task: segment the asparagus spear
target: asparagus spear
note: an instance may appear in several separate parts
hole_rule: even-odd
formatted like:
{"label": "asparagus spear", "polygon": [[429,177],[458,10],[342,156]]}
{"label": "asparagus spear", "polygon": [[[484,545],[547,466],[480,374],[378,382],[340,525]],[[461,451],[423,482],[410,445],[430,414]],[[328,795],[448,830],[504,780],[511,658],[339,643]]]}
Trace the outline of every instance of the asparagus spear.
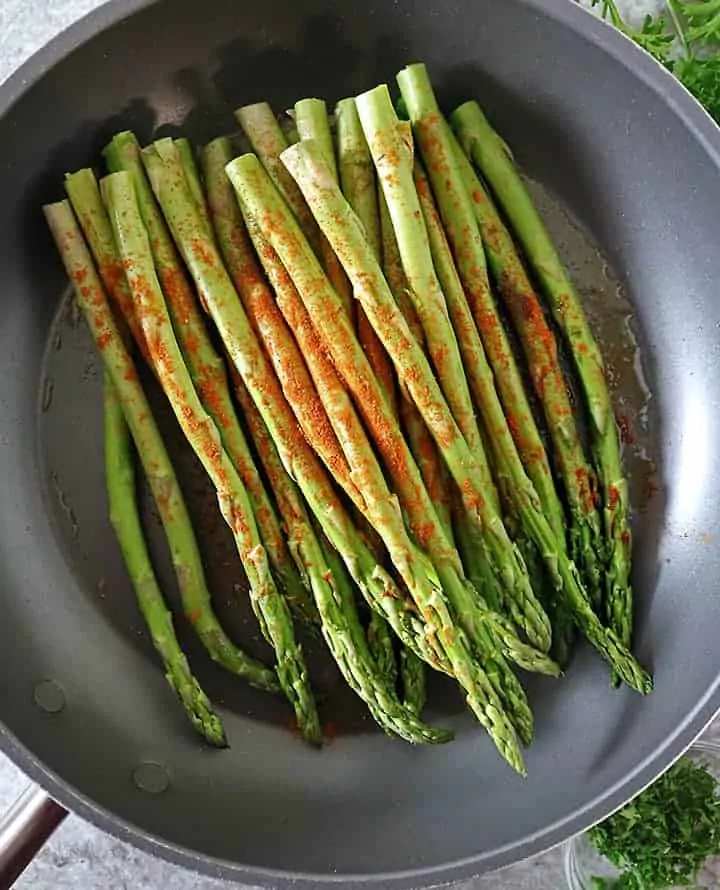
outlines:
{"label": "asparagus spear", "polygon": [[[496,651],[498,643],[505,657],[515,660],[530,670],[536,670],[553,675],[559,673],[551,662],[547,662],[529,648],[520,656],[513,648],[515,642],[513,629],[494,627],[494,640],[477,628],[476,603],[464,612],[465,620],[472,623],[471,637],[475,638],[480,635],[484,643],[482,650],[495,662],[493,678],[523,742],[529,743],[533,734],[532,714],[522,688]],[[452,542],[453,536],[451,513],[450,482],[434,441],[405,387],[403,391],[400,410],[411,447],[446,535]],[[407,294],[407,287],[386,203],[381,193],[379,197],[383,254],[383,266],[389,286],[417,342],[422,344],[424,335],[414,307]],[[495,589],[493,584],[487,585],[487,565],[482,556],[476,563],[475,558],[482,548],[473,538],[467,550],[474,551],[471,558],[464,562],[474,568],[483,588]],[[417,684],[412,664],[408,664],[407,674],[401,671],[408,699],[414,702]],[[469,531],[464,515],[460,523],[459,545],[463,545],[463,533]],[[502,643],[503,638],[510,641],[509,647]],[[487,618],[487,624],[494,624],[493,619]]]}
{"label": "asparagus spear", "polygon": [[346,570],[341,560],[335,558],[335,552],[316,535],[300,493],[283,466],[274,441],[240,376],[237,372],[234,376],[235,392],[257,450],[262,459],[287,525],[289,537],[294,540],[309,577],[322,622],[322,628],[327,644],[347,683],[366,703],[378,724],[387,732],[415,743],[440,743],[451,740],[452,733],[433,729],[413,718],[412,710],[401,706],[388,679],[374,663],[363,633]]}
{"label": "asparagus spear", "polygon": [[[454,610],[464,620],[475,612],[474,593],[461,576],[462,569],[456,553],[447,541],[392,413],[332,289],[287,208],[254,156],[247,155],[232,162],[226,169],[239,197],[246,218],[253,217],[265,223],[264,234],[289,266],[308,310],[314,318],[316,326],[327,329],[326,344],[358,403],[362,403],[366,423],[372,426],[376,410],[388,435],[386,439],[374,431],[376,443],[385,454],[395,458],[395,482],[399,485],[405,474],[411,479],[410,502],[417,492],[423,503],[424,537],[435,541],[434,563],[442,586]],[[455,632],[446,607],[439,613],[442,600],[439,596],[435,601],[418,601],[418,607],[426,620],[437,626],[440,619],[441,636],[456,677],[466,691],[468,703],[506,757],[519,768],[518,751],[511,728],[492,679],[471,659],[465,635]],[[489,644],[483,654],[486,658],[500,657],[485,630],[487,615],[478,621],[478,648],[488,639]],[[402,464],[403,474],[397,474],[398,461]]]}
{"label": "asparagus spear", "polygon": [[[434,573],[421,552],[408,538],[398,504],[387,487],[381,470],[348,394],[318,339],[317,333],[303,303],[285,269],[279,262],[272,248],[266,244],[249,219],[251,235],[274,289],[279,306],[289,327],[293,332],[314,380],[306,386],[305,398],[314,383],[320,396],[322,407],[329,417],[345,453],[364,502],[364,509],[372,525],[380,534],[411,593],[418,602],[430,602],[433,597]],[[240,250],[241,233],[229,231],[229,208],[221,240],[226,246],[225,254],[239,290],[247,291],[247,268],[254,262],[247,250]],[[266,341],[270,351],[275,351],[277,369],[280,362],[281,378],[297,374],[297,366],[292,354],[290,368],[277,349]],[[268,326],[264,319],[267,314],[268,295],[263,294],[262,304],[257,307],[255,318],[257,328],[262,332]],[[375,624],[373,628],[383,642],[384,656],[387,662],[389,652],[383,626]],[[211,150],[214,155],[222,153],[218,146]],[[214,185],[220,190],[220,181],[214,177]],[[237,229],[243,224],[236,220],[233,230]]]}
{"label": "asparagus spear", "polygon": [[[297,616],[311,623],[316,616],[312,601],[291,561],[274,508],[266,493],[232,406],[224,371],[207,336],[201,319],[193,305],[181,313],[183,321],[177,328],[182,332],[187,354],[191,355],[202,396],[221,432],[223,443],[248,490],[265,545],[268,550],[272,566],[285,590],[289,602]],[[153,364],[135,310],[107,215],[92,170],[86,169],[66,176],[66,189],[85,234],[106,288],[121,309],[151,368]],[[180,282],[183,274],[179,266],[174,267],[178,277],[174,279],[172,267],[164,265],[166,279]],[[155,238],[156,254],[163,257],[162,239]],[[184,309],[187,305],[187,299],[178,304]],[[155,232],[161,231],[161,226],[156,223]],[[179,285],[177,290],[182,293],[186,289]]]}
{"label": "asparagus spear", "polygon": [[[274,251],[256,230],[253,221],[249,220],[253,240],[275,291],[278,303],[308,365],[325,411],[342,446],[365,505],[364,514],[387,548],[391,558],[416,602],[420,603],[433,596],[434,572],[425,562],[424,556],[408,537],[398,502],[388,487],[377,459],[350,397],[333,364],[321,344],[315,327],[295,287]],[[372,618],[368,637],[373,654],[381,661],[386,673],[390,672],[390,664],[394,662],[393,648],[384,622]]]}
{"label": "asparagus spear", "polygon": [[[452,620],[442,600],[442,590],[431,565],[420,550],[412,544],[405,530],[399,505],[386,485],[382,472],[347,393],[332,364],[327,358],[318,342],[316,330],[288,274],[269,245],[259,244],[259,250],[285,316],[296,337],[311,369],[326,410],[342,443],[366,505],[366,514],[374,529],[379,533],[421,614],[428,622],[441,627],[445,636],[449,638],[452,633]],[[379,649],[384,663],[389,651],[382,645],[377,647],[371,637],[371,649],[377,657]],[[483,707],[480,703],[472,700],[477,696],[472,686],[469,691],[471,707]],[[456,674],[464,669],[460,676],[468,676],[468,667],[460,661],[460,669],[453,665]],[[461,649],[461,659],[470,654]]]}
{"label": "asparagus spear", "polygon": [[264,102],[239,107],[235,112],[236,119],[248,139],[253,150],[261,161],[268,174],[287,202],[312,246],[317,256],[321,256],[321,240],[319,230],[295,182],[285,169],[280,159],[280,154],[289,144],[269,104]]}
{"label": "asparagus spear", "polygon": [[[356,296],[362,300],[369,318],[383,341],[444,455],[465,502],[468,515],[485,516],[485,521],[494,534],[493,540],[503,541],[504,528],[497,515],[490,511],[475,481],[473,457],[452,416],[426,358],[411,334],[395,303],[355,217],[324,167],[322,157],[310,143],[301,143],[283,152],[283,161],[296,179],[319,224],[328,237],[353,284]],[[588,639],[609,662],[627,684],[644,694],[652,689],[652,679],[621,643],[614,632],[603,627],[587,601],[573,564],[562,551],[557,554],[557,561],[548,563],[574,612],[577,623]],[[552,553],[555,548],[553,532],[538,505],[525,490],[517,502],[522,509],[523,526],[543,554]],[[336,345],[347,348],[330,324],[326,313],[327,340],[332,349]],[[321,277],[312,276],[316,299],[323,299]],[[282,237],[276,239],[280,253]],[[310,263],[306,250],[303,261]],[[238,158],[231,167],[244,161]]]}
{"label": "asparagus spear", "polygon": [[[312,97],[295,102],[294,115],[297,129],[300,140],[307,139],[315,139],[320,143],[327,163],[335,178],[339,182],[338,169],[325,101]],[[325,238],[321,236],[321,261],[330,281],[343,302],[343,306],[351,318],[354,316],[354,306],[349,282],[331,247]]]}
{"label": "asparagus spear", "polygon": [[[401,386],[402,393],[399,403],[399,414],[414,458],[417,464],[443,530],[449,541],[454,544],[454,537],[451,514],[450,481],[434,441],[429,431],[406,389]],[[384,273],[392,292],[418,343],[424,343],[424,334],[413,305],[408,295],[408,288],[386,202],[381,191],[378,197],[382,248],[381,253]],[[401,676],[404,684],[406,700],[416,702],[420,687],[411,661],[404,665],[401,660]],[[366,318],[360,305],[357,312]],[[467,561],[463,559],[464,566],[468,568]]]}
{"label": "asparagus spear", "polygon": [[364,500],[353,479],[349,464],[326,414],[306,366],[305,360],[283,315],[275,302],[254,254],[236,201],[223,167],[233,158],[230,141],[221,137],[208,144],[203,151],[203,164],[213,220],[221,250],[230,276],[257,333],[266,346],[267,353],[280,380],[285,394],[306,437],[337,481],[359,510],[365,511]]}
{"label": "asparagus spear", "polygon": [[130,435],[124,417],[121,403],[109,372],[105,369],[103,386],[104,394],[104,450],[110,521],[115,531],[136,595],[137,601],[149,630],[153,644],[162,661],[167,681],[178,697],[191,723],[204,739],[217,748],[227,747],[227,741],[221,720],[214,712],[211,703],[193,675],[175,634],[171,615],[165,604],[152,565],[143,534],[136,498],[134,465]]}
{"label": "asparagus spear", "polygon": [[[342,191],[356,214],[377,257],[382,257],[382,243],[376,182],[373,161],[363,134],[354,99],[349,97],[338,102],[335,108],[335,117],[337,133],[339,173]],[[356,303],[355,308],[358,338],[378,379],[383,387],[393,409],[397,412],[397,398],[395,376],[392,364],[360,305]]]}
{"label": "asparagus spear", "polygon": [[[382,86],[358,96],[357,103],[362,125],[372,153],[387,202],[414,305],[423,326],[429,353],[433,360],[441,392],[453,415],[453,419],[472,455],[474,481],[485,503],[494,493],[492,477],[477,423],[457,339],[448,314],[448,308],[434,269],[427,234],[413,181],[411,160],[402,143],[387,87]],[[534,644],[549,647],[549,622],[533,592],[522,557],[510,540],[493,505],[484,503],[485,516],[480,523],[479,530],[499,585],[505,584],[510,594],[507,599],[514,609],[513,615]],[[465,508],[475,512],[475,506],[471,504]],[[491,521],[496,531],[489,531]],[[470,521],[477,521],[471,514]]]}
{"label": "asparagus spear", "polygon": [[594,604],[598,608],[602,599],[601,571],[597,552],[602,550],[604,543],[595,503],[596,479],[586,460],[575,422],[564,377],[559,364],[556,341],[509,232],[452,132],[447,130],[478,223],[490,269],[517,331],[525,354],[534,388],[544,412],[554,449],[555,458],[570,508],[570,552],[577,565],[581,568]]}
{"label": "asparagus spear", "polygon": [[[337,136],[339,176],[342,190],[361,223],[377,258],[382,257],[382,239],[374,165],[362,130],[354,99],[348,98],[336,103],[335,116]],[[411,442],[424,439],[424,424],[412,425],[418,419],[411,409],[407,400],[402,400],[402,409],[397,396],[394,370],[390,360],[360,305],[355,304],[356,327],[359,341],[394,413],[402,412],[408,426],[412,426]],[[426,690],[424,663],[408,650],[402,648],[400,674],[406,701],[416,713],[420,713],[424,705]],[[389,647],[383,640],[382,628],[374,628],[368,628],[379,641],[378,650],[386,653]]]}
{"label": "asparagus spear", "polygon": [[553,245],[548,233],[506,148],[474,101],[459,107],[451,116],[451,123],[465,151],[474,160],[498,201],[548,300],[553,317],[565,336],[580,381],[591,422],[593,456],[602,491],[604,529],[609,551],[605,573],[607,616],[624,645],[629,645],[632,631],[631,544],[628,488],[622,472],[620,442],[605,374],[604,361],[599,347],[590,329],[580,298]]}
{"label": "asparagus spear", "polygon": [[[484,428],[488,431],[495,466],[506,504],[520,519],[517,539],[525,541],[526,547],[520,549],[529,554],[534,562],[533,546],[539,543],[530,536],[523,518],[528,509],[540,511],[542,507],[533,485],[524,468],[497,393],[494,377],[472,316],[432,194],[427,176],[418,161],[415,166],[414,177],[429,237],[433,259],[446,296],[452,320],[457,332],[474,397],[482,416]],[[566,553],[564,532],[549,528],[553,551],[537,553],[549,564],[550,575],[556,580],[557,574],[554,569],[558,553]],[[560,605],[560,628],[563,639],[558,641],[563,654],[569,642],[568,633],[569,624],[563,614],[564,607]],[[472,531],[467,529],[466,534],[472,536]],[[510,615],[514,611],[510,602]]]}
{"label": "asparagus spear", "polygon": [[[434,441],[410,395],[401,385],[402,396],[399,411],[412,454],[417,464],[428,492],[447,537],[452,543],[453,537],[451,514],[450,481]],[[382,244],[382,263],[383,271],[391,291],[417,342],[424,345],[424,334],[418,317],[408,293],[408,284],[403,270],[398,248],[386,203],[381,192],[378,197]]]}
{"label": "asparagus spear", "polygon": [[144,228],[131,174],[124,171],[106,176],[101,186],[135,306],[158,377],[184,434],[216,487],[221,513],[232,531],[241,561],[249,581],[251,601],[263,632],[276,653],[278,678],[284,693],[294,709],[300,731],[307,741],[317,744],[321,743],[321,729],[307,674],[302,649],[296,640],[288,605],[276,588],[257,527],[247,491],[223,447],[218,428],[204,409],[193,385],[174,334],[153,262],[149,238]]}
{"label": "asparagus spear", "polygon": [[357,97],[356,104],[362,127],[376,168],[377,174],[393,225],[403,269],[409,286],[409,294],[423,329],[426,345],[442,390],[458,425],[488,483],[491,477],[487,464],[456,336],[449,321],[446,303],[432,264],[428,241],[412,179],[412,158],[404,148],[387,88],[379,87]]}
{"label": "asparagus spear", "polygon": [[[213,232],[209,209],[192,145],[187,138],[182,137],[172,140],[176,148],[194,201],[198,211],[209,232]],[[140,160],[136,154],[136,159]]]}
{"label": "asparagus spear", "polygon": [[[262,102],[236,109],[235,115],[253,149],[262,162],[269,175],[290,206],[315,253],[321,261],[335,288],[343,300],[346,311],[352,312],[352,301],[347,280],[325,237],[320,231],[297,187],[279,160],[280,154],[290,143],[279,125],[269,104]],[[324,101],[311,99],[300,103],[300,120],[297,119],[297,105],[295,111],[298,140],[303,138],[303,128],[307,139],[308,131],[323,138],[328,155],[333,149]]]}
{"label": "asparagus spear", "polygon": [[[523,381],[493,299],[487,275],[485,255],[469,201],[462,183],[447,158],[453,158],[442,144],[435,145],[423,140],[422,129],[418,125],[414,91],[408,74],[401,72],[398,76],[400,88],[414,124],[414,131],[438,201],[443,224],[452,248],[466,295],[477,323],[482,322],[481,333],[510,425],[524,464],[553,528],[561,532],[565,527],[564,514],[559,502],[546,453],[525,392]],[[409,66],[408,72],[414,73],[417,66]]]}
{"label": "asparagus spear", "polygon": [[[318,552],[315,546],[317,537],[298,489],[285,470],[272,438],[237,371],[233,368],[233,378],[236,396],[242,409],[257,451],[261,456],[266,473],[276,494],[289,536],[308,577],[313,576],[315,587],[320,587],[320,596],[327,593],[326,571],[331,571],[336,585],[342,588],[347,604],[347,618],[341,620],[336,616],[331,622],[329,612],[325,617],[328,622],[325,632],[332,634],[334,628],[347,626],[355,629],[359,622],[352,593],[347,587],[352,583],[342,562],[329,544],[325,547],[320,536],[323,561],[318,561]],[[389,652],[391,635],[387,621],[377,612],[372,609],[367,641],[360,645],[360,658],[365,664],[364,673],[369,680],[374,672],[362,654],[366,645],[370,645],[370,652],[375,660],[383,688],[386,683],[393,690],[397,671],[394,655]],[[380,725],[387,728],[382,708],[375,716]],[[336,657],[343,651],[334,644],[329,647]],[[310,547],[303,546],[305,535],[310,535]],[[350,682],[351,688],[358,692],[356,683]],[[371,705],[376,697],[374,692],[370,697]],[[341,671],[346,671],[340,663]],[[365,701],[365,694],[360,693]]]}
{"label": "asparagus spear", "polygon": [[333,546],[340,552],[351,575],[370,605],[385,615],[397,635],[424,659],[441,670],[450,672],[449,664],[423,625],[397,588],[391,578],[378,563],[355,527],[299,427],[266,356],[257,339],[215,246],[205,237],[202,222],[195,208],[180,166],[169,156],[162,157],[152,148],[145,150],[145,159],[152,184],[179,247],[198,288],[208,297],[208,309],[234,365],[242,378],[272,435],[287,472],[296,480],[307,502]]}
{"label": "asparagus spear", "polygon": [[[399,404],[399,413],[411,450],[447,538],[454,544],[454,536],[451,512],[451,485],[446,468],[440,457],[437,447],[424,421],[407,390],[401,386],[402,394]],[[415,309],[408,295],[408,286],[386,202],[381,191],[378,196],[383,271],[393,295],[418,343],[424,344],[424,333]],[[412,662],[404,666],[401,660],[401,672],[407,701],[415,701],[419,687]],[[475,564],[463,555],[463,565],[477,588],[472,570]],[[480,556],[478,575],[483,575],[486,565],[485,560]],[[482,552],[479,546],[472,555]],[[365,312],[358,306],[358,315]],[[505,697],[506,707],[510,704]],[[462,545],[462,537],[457,544]],[[359,116],[356,121],[360,127]],[[519,724],[514,720],[517,729]]]}
{"label": "asparagus spear", "polygon": [[[309,387],[317,388],[322,416],[329,418],[337,442],[341,443],[348,468],[352,468],[350,478],[362,500],[362,514],[368,521],[372,530],[378,532],[405,581],[413,590],[417,584],[433,584],[432,576],[422,565],[423,557],[407,536],[397,501],[387,487],[382,472],[349,396],[319,341],[316,330],[292,282],[271,246],[263,238],[252,219],[248,219],[248,229],[275,293],[277,302],[289,329],[288,334],[292,331],[312,377]],[[368,628],[368,642],[382,672],[387,676],[394,676],[396,671],[394,649],[387,624],[383,617],[373,611]],[[299,356],[290,363],[275,350],[275,367],[281,366],[279,377],[297,377]],[[308,438],[312,445],[316,435],[315,431]],[[261,330],[267,327],[261,320],[259,326]],[[306,389],[302,397],[307,398],[310,389]],[[289,399],[298,415],[290,393]]]}
{"label": "asparagus spear", "polygon": [[279,691],[276,674],[234,646],[224,633],[213,611],[205,581],[199,551],[176,476],[131,359],[125,347],[76,219],[68,202],[61,202],[46,207],[46,215],[91,332],[114,384],[164,526],[178,580],[184,611],[213,660],[258,688],[273,692]]}
{"label": "asparagus spear", "polygon": [[[280,583],[295,615],[311,624],[316,616],[311,597],[303,585],[288,552],[276,513],[259,474],[236,416],[230,395],[224,363],[208,336],[200,310],[144,172],[138,143],[131,132],[117,134],[105,151],[106,160],[111,171],[125,170],[131,174],[144,223],[150,235],[153,258],[184,358],[204,406],[220,431],[223,445],[248,491],[253,511],[273,572]],[[78,200],[87,201],[88,217],[106,217],[96,185],[90,183],[89,174],[80,172],[77,186]],[[191,188],[200,213],[206,204],[195,162],[188,144],[184,150],[182,139],[176,143],[186,173],[194,183]],[[118,259],[109,222],[104,220],[103,252]]]}
{"label": "asparagus spear", "polygon": [[427,688],[426,673],[424,663],[411,651],[403,647],[400,652],[400,672],[404,693],[404,703],[413,713],[420,714],[424,708],[427,697]]}
{"label": "asparagus spear", "polygon": [[[392,581],[372,557],[341,509],[328,509],[328,502],[335,498],[306,448],[302,448],[294,433],[299,430],[287,415],[288,408],[248,326],[248,322],[223,264],[211,240],[202,237],[203,228],[178,164],[154,150],[146,150],[147,164],[153,186],[188,266],[207,299],[209,308],[227,348],[281,451],[284,464],[301,486],[307,501],[370,604],[384,613],[402,640],[424,658],[444,668],[451,656],[436,649],[439,640],[445,641],[446,626],[426,623],[431,616],[426,613],[420,621],[400,593],[387,595],[394,587]],[[469,698],[479,717],[493,733],[502,752],[517,769],[524,770],[514,731],[501,708],[492,689],[470,662],[461,680],[464,687],[472,685],[477,694]],[[462,639],[447,617],[438,615],[447,625],[447,636],[452,643],[459,637],[456,648],[462,657]],[[349,323],[334,291],[330,288],[338,313]]]}
{"label": "asparagus spear", "polygon": [[[202,153],[203,168],[212,218],[221,251],[236,288],[266,346],[281,381],[287,381],[285,391],[308,439],[321,456],[325,455],[329,465],[342,471],[344,486],[360,507],[365,508],[364,500],[351,475],[350,466],[331,427],[312,382],[307,374],[304,361],[292,334],[266,286],[249,242],[240,211],[223,168],[233,157],[229,140],[221,137],[205,147]],[[387,624],[381,616],[373,611],[371,621],[372,638],[385,659],[381,667],[388,676],[393,675],[394,657]],[[306,358],[312,359],[313,330],[308,330],[309,346],[300,338],[300,345]],[[305,320],[288,315],[287,320],[297,335]],[[321,355],[318,359],[321,374],[332,376],[334,372],[326,367]],[[277,285],[282,290],[293,285],[282,282]],[[256,241],[258,252],[262,255],[264,245]],[[272,255],[264,261],[272,264]]]}

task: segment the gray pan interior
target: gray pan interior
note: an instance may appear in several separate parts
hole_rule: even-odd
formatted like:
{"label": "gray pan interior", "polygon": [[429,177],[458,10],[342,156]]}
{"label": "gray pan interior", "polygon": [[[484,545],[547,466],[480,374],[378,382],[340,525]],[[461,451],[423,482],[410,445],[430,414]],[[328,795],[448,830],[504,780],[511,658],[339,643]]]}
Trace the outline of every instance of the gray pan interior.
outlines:
{"label": "gray pan interior", "polygon": [[[720,138],[710,119],[648,58],[565,0],[398,0],[365,4],[346,0],[173,0],[151,4],[135,1],[106,5],[46,48],[0,91],[0,504],[0,715],[3,745],[19,765],[80,814],[144,848],[206,871],[254,884],[307,886],[318,881],[414,886],[467,877],[544,849],[602,817],[649,781],[690,743],[718,707],[720,600],[717,595],[720,353],[720,256],[716,244],[720,197]],[[531,175],[554,191],[594,236],[623,281],[633,303],[656,414],[659,488],[636,522],[637,653],[656,672],[657,692],[645,701],[627,690],[609,691],[607,670],[584,650],[565,681],[530,683],[538,738],[527,754],[528,779],[512,776],[445,685],[439,687],[433,716],[457,728],[457,742],[441,749],[415,750],[371,732],[352,705],[337,706],[338,737],[321,754],[303,747],[264,700],[228,681],[191,648],[199,672],[214,697],[222,701],[233,748],[223,753],[205,751],[184,724],[148,648],[105,516],[101,461],[99,377],[83,326],[61,300],[66,284],[39,211],[41,203],[59,197],[62,173],[93,161],[111,132],[130,125],[145,140],[157,129],[182,128],[199,141],[234,128],[229,108],[264,97],[282,109],[304,94],[335,99],[392,77],[401,64],[425,59],[446,104],[478,96]],[[235,584],[231,550],[208,505],[207,491],[184,456],[218,605],[230,626],[254,645]],[[160,767],[170,784],[162,794],[142,791],[133,778],[141,764],[144,784],[156,782]],[[319,686],[333,698],[334,674],[321,663]]]}

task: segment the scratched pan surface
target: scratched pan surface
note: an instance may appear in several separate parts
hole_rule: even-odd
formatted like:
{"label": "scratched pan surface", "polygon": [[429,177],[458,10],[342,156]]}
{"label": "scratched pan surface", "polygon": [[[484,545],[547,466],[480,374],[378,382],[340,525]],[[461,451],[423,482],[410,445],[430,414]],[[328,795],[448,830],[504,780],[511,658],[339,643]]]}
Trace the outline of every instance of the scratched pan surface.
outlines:
{"label": "scratched pan surface", "polygon": [[[565,0],[397,0],[391,2],[176,0],[151,4],[111,2],[55,41],[0,90],[0,237],[3,284],[0,307],[0,740],[15,761],[73,810],[119,836],[191,867],[249,883],[280,887],[342,880],[350,885],[420,886],[471,876],[546,848],[602,817],[657,775],[699,733],[718,706],[720,600],[716,594],[718,561],[720,257],[714,245],[720,194],[720,138],[709,118],[648,58]],[[106,518],[101,465],[100,380],[96,363],[41,218],[40,204],[59,197],[63,172],[91,163],[114,130],[131,126],[143,138],[180,128],[199,141],[234,128],[230,108],[265,97],[281,109],[305,94],[337,99],[392,77],[399,67],[415,58],[427,61],[445,104],[479,97],[539,189],[611,360],[634,483],[638,654],[656,673],[657,691],[648,699],[609,690],[607,670],[583,648],[565,681],[530,681],[538,738],[527,753],[528,779],[513,776],[463,710],[450,687],[439,684],[428,716],[457,729],[457,741],[441,749],[412,749],[373,732],[322,657],[312,667],[336,738],[322,753],[306,749],[288,730],[286,712],[215,671],[183,630],[193,664],[222,709],[233,747],[227,752],[206,751],[187,728],[152,656]],[[164,424],[182,472],[220,614],[243,643],[262,655],[243,597],[242,579],[205,484],[165,414]],[[148,507],[146,518],[171,599],[175,597],[156,521]]]}

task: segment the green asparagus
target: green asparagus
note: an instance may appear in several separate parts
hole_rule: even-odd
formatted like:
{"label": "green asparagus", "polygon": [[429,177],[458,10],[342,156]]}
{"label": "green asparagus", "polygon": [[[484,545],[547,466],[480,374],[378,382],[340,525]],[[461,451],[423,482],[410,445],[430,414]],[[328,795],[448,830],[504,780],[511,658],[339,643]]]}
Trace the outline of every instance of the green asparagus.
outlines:
{"label": "green asparagus", "polygon": [[104,400],[104,450],[110,521],[117,537],[126,566],[134,587],[138,603],[150,633],[153,644],[163,663],[167,681],[178,697],[193,727],[213,746],[222,748],[228,746],[221,719],[216,715],[208,698],[193,675],[175,634],[171,614],[164,603],[162,593],[157,581],[144,537],[136,498],[135,473],[130,434],[124,417],[121,403],[109,372],[105,369],[103,386]]}
{"label": "green asparagus", "polygon": [[279,691],[277,679],[273,672],[234,646],[223,632],[212,609],[197,545],[179,485],[131,358],[124,344],[76,219],[68,202],[61,202],[46,207],[46,215],[90,330],[112,379],[164,526],[181,592],[184,611],[212,658],[224,667],[258,688],[273,692]]}
{"label": "green asparagus", "polygon": [[278,679],[285,695],[293,707],[300,731],[307,741],[318,745],[321,741],[321,728],[306,669],[302,649],[296,640],[288,605],[276,588],[257,527],[247,491],[223,447],[218,428],[204,409],[194,387],[173,331],[165,301],[154,267],[149,238],[143,224],[131,174],[124,171],[107,176],[100,184],[136,309],[157,374],[183,432],[215,486],[221,513],[233,533],[240,559],[249,581],[251,602],[263,632],[276,653]]}
{"label": "green asparagus", "polygon": [[434,104],[432,93],[420,92],[411,77],[422,75],[422,66],[411,66],[397,76],[401,91],[414,125],[414,130],[428,174],[433,185],[444,227],[453,251],[462,283],[476,323],[480,325],[483,343],[492,367],[508,421],[527,472],[531,479],[551,524],[560,534],[565,530],[564,512],[558,498],[547,455],[530,407],[519,370],[497,311],[488,280],[485,255],[470,204],[462,182],[452,164],[453,156],[445,144],[423,139],[423,129],[418,126],[419,110],[425,111],[425,104],[415,107],[420,98]]}
{"label": "green asparagus", "polygon": [[412,743],[442,743],[452,739],[452,733],[431,728],[414,718],[417,712],[401,705],[388,678],[374,661],[365,638],[345,567],[333,549],[316,535],[299,490],[284,468],[273,439],[239,374],[235,374],[236,394],[258,453],[262,455],[265,468],[286,522],[289,537],[293,540],[306,568],[322,622],[322,629],[327,645],[347,683],[368,706],[378,724],[390,735],[396,735]]}
{"label": "green asparagus", "polygon": [[[273,571],[283,590],[294,613],[304,621],[312,623],[315,613],[312,601],[291,561],[274,508],[258,472],[232,405],[224,364],[208,336],[200,310],[144,172],[138,143],[132,133],[117,134],[105,151],[106,160],[111,171],[125,170],[132,175],[136,194],[145,225],[151,237],[151,248],[156,269],[185,361],[204,406],[220,431],[223,445],[248,491],[254,515]],[[194,183],[191,188],[200,213],[205,220],[207,212],[201,210],[206,204],[194,158],[186,140],[175,140],[184,169]],[[97,208],[99,200],[99,194],[93,202]],[[108,221],[106,230],[111,234]],[[105,212],[100,202],[99,210]]]}
{"label": "green asparagus", "polygon": [[[296,179],[317,220],[338,254],[370,319],[389,352],[444,455],[465,502],[468,515],[477,515],[480,529],[486,524],[500,542],[505,542],[504,528],[496,513],[488,513],[488,506],[475,481],[473,457],[449,410],[427,360],[411,334],[395,303],[354,215],[324,167],[322,157],[310,143],[301,143],[285,151],[282,159]],[[561,550],[556,561],[548,560],[582,631],[628,685],[643,693],[652,689],[652,679],[622,644],[613,631],[605,629],[589,605],[573,564]],[[556,551],[553,533],[537,502],[531,498],[532,485],[517,502],[522,508],[523,525],[543,555]],[[328,342],[338,343],[339,339],[328,329]],[[320,290],[320,280],[313,276],[314,288]]]}
{"label": "green asparagus", "polygon": [[628,487],[623,476],[619,438],[606,378],[604,361],[599,347],[590,329],[580,298],[565,269],[508,151],[475,102],[468,102],[457,109],[449,118],[461,144],[474,161],[493,192],[523,249],[546,295],[554,318],[564,335],[576,369],[590,417],[594,460],[601,486],[605,534],[609,550],[605,572],[606,604],[608,618],[623,644],[629,645],[632,633],[631,544]]}
{"label": "green asparagus", "polygon": [[[342,191],[359,219],[376,256],[382,257],[382,243],[376,181],[373,162],[361,127],[354,98],[347,98],[338,102],[335,108],[335,116],[337,135],[339,172]],[[359,340],[377,377],[384,389],[386,396],[395,410],[397,410],[397,396],[394,370],[389,357],[379,341],[361,306],[356,303],[355,308],[356,326]]]}

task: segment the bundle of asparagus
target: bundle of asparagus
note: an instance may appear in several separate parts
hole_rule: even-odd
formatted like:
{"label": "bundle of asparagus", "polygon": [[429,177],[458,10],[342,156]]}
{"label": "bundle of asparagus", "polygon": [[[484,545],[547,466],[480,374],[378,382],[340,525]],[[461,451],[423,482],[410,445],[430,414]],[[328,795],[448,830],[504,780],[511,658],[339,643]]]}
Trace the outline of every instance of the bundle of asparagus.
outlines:
{"label": "bundle of asparagus", "polygon": [[[111,517],[141,606],[169,679],[193,724],[214,744],[225,744],[223,729],[179,648],[147,553],[135,500],[130,437],[135,443],[171,544],[185,610],[213,659],[251,683],[287,696],[305,740],[318,745],[322,729],[294,622],[318,627],[344,678],[386,733],[414,743],[440,743],[452,736],[423,722],[427,667],[454,677],[472,711],[512,767],[524,773],[521,747],[533,737],[533,714],[514,666],[556,677],[567,662],[576,629],[609,661],[615,676],[643,694],[653,682],[629,651],[632,617],[628,507],[617,436],[600,354],[578,299],[506,149],[474,102],[463,106],[445,121],[423,65],[411,65],[397,76],[409,122],[398,119],[386,85],[340,101],[331,115],[322,99],[302,99],[292,112],[296,128],[289,139],[266,102],[237,109],[236,117],[254,152],[236,157],[230,137],[219,137],[196,154],[187,139],[160,139],[142,150],[132,133],[118,133],[104,152],[109,174],[98,184],[89,169],[67,176],[68,201],[46,207],[46,215],[106,367],[105,434]],[[179,424],[216,488],[220,512],[232,530],[260,628],[275,655],[274,673],[246,656],[225,636],[212,610],[195,541],[170,461],[145,399],[129,349],[131,339],[163,388]],[[526,268],[535,274],[574,360],[593,434],[591,456],[585,454],[551,328]],[[498,303],[513,325],[549,435],[546,448]]]}

